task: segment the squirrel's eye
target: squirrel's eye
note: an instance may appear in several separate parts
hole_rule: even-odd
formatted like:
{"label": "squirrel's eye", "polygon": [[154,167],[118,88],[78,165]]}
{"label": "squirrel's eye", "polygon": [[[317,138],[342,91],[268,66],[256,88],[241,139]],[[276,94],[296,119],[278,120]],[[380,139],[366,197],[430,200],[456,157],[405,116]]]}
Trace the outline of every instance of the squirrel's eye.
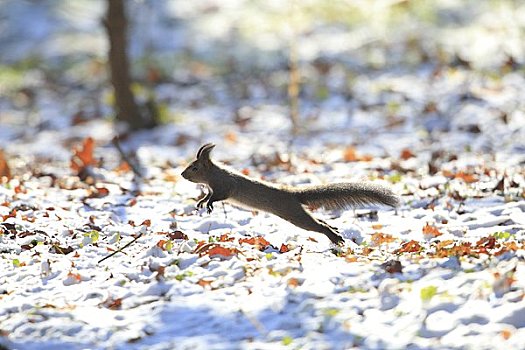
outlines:
{"label": "squirrel's eye", "polygon": [[195,172],[196,170],[197,172],[198,168],[194,166],[194,167],[191,168],[191,171]]}

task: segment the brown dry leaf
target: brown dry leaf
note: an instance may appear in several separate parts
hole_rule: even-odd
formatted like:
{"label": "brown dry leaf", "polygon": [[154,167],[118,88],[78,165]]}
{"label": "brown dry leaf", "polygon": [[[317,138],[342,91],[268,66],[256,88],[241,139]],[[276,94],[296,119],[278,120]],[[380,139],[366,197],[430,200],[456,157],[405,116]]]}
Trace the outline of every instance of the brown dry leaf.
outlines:
{"label": "brown dry leaf", "polygon": [[345,261],[349,263],[357,262],[358,260],[357,256],[353,255],[346,255],[345,257]]}
{"label": "brown dry leaf", "polygon": [[349,146],[344,150],[343,157],[344,161],[349,162],[354,162],[363,161],[367,162],[372,160],[373,156],[367,154],[363,155],[358,154],[357,150],[353,146]]}
{"label": "brown dry leaf", "polygon": [[196,283],[200,286],[206,289],[206,288],[210,288],[211,290],[211,283],[214,281],[201,279]]}
{"label": "brown dry leaf", "polygon": [[114,171],[120,174],[122,173],[126,173],[131,171],[132,169],[128,162],[124,161],[122,161],[119,165],[119,166],[114,169]]}
{"label": "brown dry leaf", "polygon": [[406,160],[415,157],[415,156],[410,149],[406,148],[402,150],[400,156],[401,159]]}
{"label": "brown dry leaf", "polygon": [[370,253],[374,251],[374,249],[369,247],[364,247],[362,251],[362,255],[368,256]]}
{"label": "brown dry leaf", "polygon": [[158,268],[156,269],[157,275],[156,273],[155,278],[157,281],[161,281],[164,280],[165,276],[165,266],[158,266]]}
{"label": "brown dry leaf", "polygon": [[66,255],[74,251],[74,250],[71,246],[63,247],[62,247],[57,244],[53,244],[50,249],[50,252],[57,254],[61,254]]}
{"label": "brown dry leaf", "polygon": [[165,251],[166,249],[166,244],[171,241],[167,240],[164,240],[162,239],[157,242],[156,246],[160,248],[160,249]]}
{"label": "brown dry leaf", "polygon": [[0,181],[4,176],[8,182],[11,178],[11,172],[9,167],[4,153],[2,149],[0,149]]}
{"label": "brown dry leaf", "polygon": [[384,234],[384,233],[379,232],[373,234],[371,239],[372,245],[376,246],[387,243],[391,243],[391,242],[395,241],[395,238],[392,236],[388,234]]}
{"label": "brown dry leaf", "polygon": [[230,131],[225,134],[225,140],[230,143],[236,143],[238,138],[236,133],[232,131]]}
{"label": "brown dry leaf", "polygon": [[454,243],[454,240],[445,240],[437,243],[436,249],[439,250],[440,250]]}
{"label": "brown dry leaf", "polygon": [[14,188],[14,192],[17,194],[21,193],[25,194],[27,193],[27,189],[21,184],[19,185]]}
{"label": "brown dry leaf", "polygon": [[287,285],[290,287],[295,288],[301,285],[302,283],[296,278],[293,277],[287,280]]}
{"label": "brown dry leaf", "polygon": [[222,234],[218,239],[219,242],[230,242],[234,240],[234,238],[229,236],[226,234]]}
{"label": "brown dry leaf", "polygon": [[483,237],[479,240],[476,243],[475,248],[479,250],[481,252],[489,254],[485,251],[488,249],[493,249],[499,247],[499,243],[498,245],[496,239],[494,236],[490,236],[486,237]]}
{"label": "brown dry leaf", "polygon": [[448,178],[454,178],[455,176],[455,175],[452,171],[448,170],[443,170],[442,172],[443,176],[444,176]]}
{"label": "brown dry leaf", "polygon": [[456,179],[461,179],[466,183],[473,183],[478,181],[477,177],[474,175],[461,171],[454,175]]}
{"label": "brown dry leaf", "polygon": [[420,252],[422,249],[421,245],[416,241],[415,240],[411,240],[402,244],[402,246],[394,252],[394,254],[407,253],[411,253]]}
{"label": "brown dry leaf", "polygon": [[504,340],[508,340],[512,335],[512,333],[509,329],[505,329],[500,332],[502,333],[500,333]]}
{"label": "brown dry leaf", "polygon": [[383,225],[381,224],[373,224],[371,227],[373,228],[371,229],[378,230],[382,229]]}
{"label": "brown dry leaf", "polygon": [[284,253],[289,252],[290,249],[288,245],[282,244],[279,250],[280,253]]}
{"label": "brown dry leaf", "polygon": [[151,220],[149,219],[144,220],[141,224],[143,226],[150,227],[151,225]]}
{"label": "brown dry leaf", "polygon": [[73,154],[71,158],[70,168],[77,174],[82,170],[88,166],[91,166],[95,164],[95,160],[93,155],[94,147],[94,138],[89,137],[84,139],[82,144],[79,148],[78,146],[73,149]]}
{"label": "brown dry leaf", "polygon": [[179,178],[177,174],[172,172],[167,172],[169,173],[164,173],[163,180],[164,178],[164,181],[170,182],[174,183],[178,181]]}
{"label": "brown dry leaf", "polygon": [[113,310],[117,310],[121,309],[122,305],[122,298],[116,298],[114,299],[110,297],[107,300],[102,303],[103,306],[109,309]]}
{"label": "brown dry leaf", "polygon": [[239,239],[239,244],[245,243],[256,246],[261,251],[266,249],[270,244],[265,238],[261,236],[260,236],[248,238],[243,239]]}
{"label": "brown dry leaf", "polygon": [[442,233],[434,226],[432,226],[427,223],[423,228],[422,231],[424,235],[429,235],[435,237],[442,235]]}
{"label": "brown dry leaf", "polygon": [[216,245],[215,246],[203,253],[209,255],[210,257],[215,256],[230,257],[235,255],[240,252],[237,249],[233,248],[228,248]]}
{"label": "brown dry leaf", "polygon": [[71,270],[67,275],[66,279],[67,278],[71,278],[77,281],[78,282],[82,281],[81,280],[81,275],[78,273],[73,273]]}
{"label": "brown dry leaf", "polygon": [[398,260],[389,260],[382,264],[381,263],[381,267],[387,272],[392,274],[395,273],[402,273],[402,265],[400,261]]}
{"label": "brown dry leaf", "polygon": [[95,187],[91,189],[89,195],[88,194],[87,198],[101,198],[105,197],[109,195],[109,191],[107,188],[103,187]]}
{"label": "brown dry leaf", "polygon": [[472,245],[468,242],[464,242],[462,243],[453,245],[451,248],[443,248],[436,251],[435,256],[438,257],[463,256],[467,255],[476,256],[476,252],[472,250]]}
{"label": "brown dry leaf", "polygon": [[514,251],[517,251],[519,248],[516,242],[512,241],[510,242],[505,242],[504,245],[506,249]]}
{"label": "brown dry leaf", "polygon": [[184,240],[188,240],[188,236],[181,231],[180,230],[176,230],[176,231],[169,233],[167,233],[167,236],[172,240],[180,239]]}

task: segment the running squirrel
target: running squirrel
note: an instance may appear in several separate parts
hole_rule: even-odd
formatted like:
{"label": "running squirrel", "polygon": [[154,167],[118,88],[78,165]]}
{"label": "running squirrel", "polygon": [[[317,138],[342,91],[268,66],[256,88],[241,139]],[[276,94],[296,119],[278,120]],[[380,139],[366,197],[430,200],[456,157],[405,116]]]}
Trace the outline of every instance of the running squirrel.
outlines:
{"label": "running squirrel", "polygon": [[337,228],[331,226],[326,223],[311,216],[305,207],[323,207],[327,209],[346,209],[365,204],[381,204],[393,207],[399,206],[399,199],[390,189],[371,183],[338,183],[322,185],[293,187],[275,184],[251,178],[210,159],[210,153],[215,146],[211,143],[207,143],[198,150],[196,158],[181,174],[184,178],[192,182],[207,185],[208,189],[207,195],[196,204],[199,209],[206,205],[208,214],[212,212],[214,202],[225,200],[238,204],[271,213],[303,229],[323,233],[335,244],[341,244],[345,242],[338,232]]}

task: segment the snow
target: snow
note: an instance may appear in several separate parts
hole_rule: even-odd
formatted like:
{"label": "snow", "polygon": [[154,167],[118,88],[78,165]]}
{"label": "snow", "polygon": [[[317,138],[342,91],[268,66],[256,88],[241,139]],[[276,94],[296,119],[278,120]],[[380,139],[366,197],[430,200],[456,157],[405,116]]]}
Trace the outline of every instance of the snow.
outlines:
{"label": "snow", "polygon": [[[110,120],[110,94],[101,64],[106,46],[99,19],[104,11],[103,1],[45,1],[36,3],[10,0],[0,3],[0,78],[9,77],[3,70],[15,62],[36,60],[38,64],[11,80],[0,80],[0,145],[14,176],[0,184],[0,346],[9,349],[345,349],[354,347],[368,349],[523,348],[525,336],[525,132],[523,58],[524,5],[511,1],[483,2],[441,1],[432,8],[439,24],[424,21],[424,7],[415,18],[391,18],[378,10],[390,11],[393,2],[377,0],[372,7],[357,11],[372,24],[345,25],[337,15],[331,26],[307,11],[295,29],[302,81],[300,134],[292,136],[286,96],[288,50],[292,32],[282,2],[218,1],[128,2],[131,16],[131,53],[139,76],[149,64],[168,71],[164,82],[146,82],[169,113],[169,123],[152,130],[141,131],[121,141],[124,149],[138,156],[145,176],[139,180],[129,171],[116,171],[121,157],[110,141],[117,132]],[[337,251],[322,234],[304,231],[273,215],[217,203],[212,214],[194,208],[204,189],[185,180],[179,175],[205,141],[217,144],[211,156],[254,177],[290,185],[371,180],[390,187],[403,199],[400,209],[374,207],[335,212],[317,211],[313,215],[339,228],[347,243]],[[103,160],[91,168],[95,183],[81,180],[70,167],[72,152],[87,137],[95,138],[95,158]],[[239,240],[262,236],[271,246],[261,247]],[[350,147],[369,161],[351,161],[345,157]],[[409,242],[418,242],[421,252],[400,252]],[[471,68],[452,64],[454,57],[469,61]],[[503,64],[511,54],[517,67],[509,70]],[[328,64],[327,72],[311,63],[317,59]],[[76,124],[72,118],[81,111],[87,120]],[[218,247],[230,252],[227,256],[209,252]],[[431,61],[413,62],[424,52]],[[405,149],[414,156],[402,157]],[[148,95],[139,91],[139,101]]]}

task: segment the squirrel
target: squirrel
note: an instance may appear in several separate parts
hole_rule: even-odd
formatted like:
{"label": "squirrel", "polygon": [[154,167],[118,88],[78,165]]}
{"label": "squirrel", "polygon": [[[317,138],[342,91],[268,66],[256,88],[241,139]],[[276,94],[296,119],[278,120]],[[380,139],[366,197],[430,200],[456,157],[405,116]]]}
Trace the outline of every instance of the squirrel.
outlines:
{"label": "squirrel", "polygon": [[388,188],[370,183],[339,183],[323,185],[293,187],[275,184],[251,178],[210,159],[210,153],[215,146],[211,143],[207,143],[198,150],[195,160],[189,164],[181,174],[185,179],[195,183],[206,184],[209,192],[196,205],[199,210],[206,204],[209,215],[213,210],[213,204],[218,201],[227,200],[234,203],[271,213],[303,229],[322,233],[328,237],[332,243],[339,245],[345,242],[336,229],[323,221],[313,217],[304,207],[323,207],[327,209],[346,209],[365,204],[381,204],[397,208],[400,199]]}

